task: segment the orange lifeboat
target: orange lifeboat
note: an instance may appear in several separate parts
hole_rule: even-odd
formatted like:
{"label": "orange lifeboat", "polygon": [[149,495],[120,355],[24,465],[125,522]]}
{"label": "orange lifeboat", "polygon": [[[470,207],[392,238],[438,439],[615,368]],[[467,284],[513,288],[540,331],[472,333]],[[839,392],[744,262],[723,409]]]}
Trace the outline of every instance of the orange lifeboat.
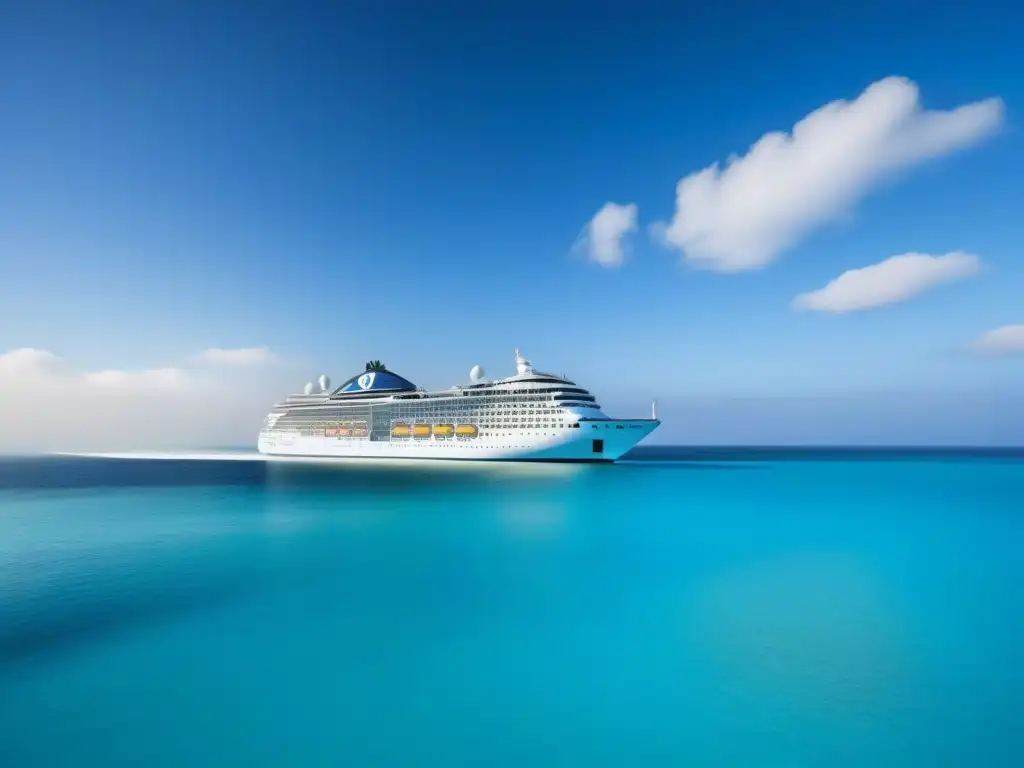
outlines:
{"label": "orange lifeboat", "polygon": [[352,426],[350,422],[344,422],[339,424],[338,431],[338,437],[347,437],[351,436],[352,432]]}
{"label": "orange lifeboat", "polygon": [[324,433],[325,437],[336,437],[338,434],[338,425],[329,425],[324,427]]}
{"label": "orange lifeboat", "polygon": [[476,437],[479,431],[477,426],[472,424],[461,424],[456,427],[456,435],[462,437]]}

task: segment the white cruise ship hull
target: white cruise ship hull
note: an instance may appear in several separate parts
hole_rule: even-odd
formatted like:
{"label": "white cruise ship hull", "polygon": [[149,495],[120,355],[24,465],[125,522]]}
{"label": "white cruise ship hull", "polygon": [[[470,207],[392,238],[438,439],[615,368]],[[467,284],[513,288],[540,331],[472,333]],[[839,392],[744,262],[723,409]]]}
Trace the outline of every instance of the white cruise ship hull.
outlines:
{"label": "white cruise ship hull", "polygon": [[310,381],[301,395],[292,395],[272,408],[257,439],[260,453],[280,457],[393,459],[397,458],[490,461],[614,462],[660,425],[652,402],[651,419],[609,419],[591,392],[564,377],[538,371],[516,350],[516,375],[487,381],[478,365],[470,372],[471,384],[427,392],[377,361],[369,361],[366,370],[332,390],[328,376],[320,376],[318,393]]}
{"label": "white cruise ship hull", "polygon": [[579,428],[560,430],[523,430],[517,434],[439,439],[434,437],[375,440],[364,438],[291,435],[278,433],[261,433],[257,449],[265,455],[318,458],[388,458],[513,461],[611,462],[620,458],[661,423],[656,419],[614,420],[604,419],[592,421],[581,421]]}

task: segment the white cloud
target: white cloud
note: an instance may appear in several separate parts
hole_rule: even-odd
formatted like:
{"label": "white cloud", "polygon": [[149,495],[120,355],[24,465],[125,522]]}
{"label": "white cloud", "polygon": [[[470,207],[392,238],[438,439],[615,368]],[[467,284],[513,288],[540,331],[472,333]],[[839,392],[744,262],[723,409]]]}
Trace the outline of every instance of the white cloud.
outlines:
{"label": "white cloud", "polygon": [[268,347],[253,347],[251,348],[235,348],[231,349],[219,348],[210,348],[203,351],[199,356],[200,360],[207,363],[219,365],[234,365],[245,366],[265,364],[272,361],[273,357]]}
{"label": "white cloud", "polygon": [[970,345],[975,351],[998,354],[1024,352],[1024,324],[1017,324],[1003,326],[984,333]]}
{"label": "white cloud", "polygon": [[818,227],[844,213],[892,173],[973,144],[994,133],[1003,122],[1004,104],[998,97],[972,103],[947,111],[923,111],[916,83],[902,77],[889,77],[872,84],[854,101],[834,101],[807,115],[793,127],[792,133],[770,132],[761,137],[743,157],[731,157],[723,170],[717,163],[681,179],[677,186],[676,208],[672,222],[652,230],[666,245],[680,249],[688,261],[717,271],[730,272],[761,267]]}
{"label": "white cloud", "polygon": [[848,270],[821,289],[801,294],[793,299],[792,308],[839,313],[868,309],[905,301],[936,285],[972,276],[980,270],[980,261],[976,255],[960,252],[953,252],[938,256],[918,253],[909,253],[893,256],[879,263],[857,269]]}
{"label": "white cloud", "polygon": [[277,370],[274,376],[252,376],[237,368],[207,365],[129,370],[81,371],[47,350],[21,348],[0,355],[0,452],[30,452],[60,450],[120,450],[252,445],[268,408],[303,380],[295,371]]}
{"label": "white cloud", "polygon": [[60,359],[46,350],[31,348],[19,348],[0,355],[0,381],[20,379],[30,381],[40,378],[49,376],[58,370],[60,366]]}
{"label": "white cloud", "polygon": [[615,267],[621,265],[624,259],[625,252],[624,237],[637,229],[638,208],[636,204],[621,205],[613,202],[607,202],[587,224],[574,246],[574,250],[586,247],[588,256],[591,260],[606,267]]}

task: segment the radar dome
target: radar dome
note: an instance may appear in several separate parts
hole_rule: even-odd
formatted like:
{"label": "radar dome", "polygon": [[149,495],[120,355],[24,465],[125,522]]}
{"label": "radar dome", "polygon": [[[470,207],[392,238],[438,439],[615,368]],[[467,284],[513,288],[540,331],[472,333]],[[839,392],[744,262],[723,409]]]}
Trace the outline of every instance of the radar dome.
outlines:
{"label": "radar dome", "polygon": [[319,377],[318,381],[320,388],[322,392],[326,392],[329,390],[331,382],[330,377],[326,374],[324,374]]}
{"label": "radar dome", "polygon": [[481,380],[484,375],[484,371],[483,367],[479,365],[475,365],[470,372],[470,377],[473,382],[477,382]]}
{"label": "radar dome", "polygon": [[306,395],[311,395],[315,386],[312,382],[308,382],[304,387],[303,392]]}

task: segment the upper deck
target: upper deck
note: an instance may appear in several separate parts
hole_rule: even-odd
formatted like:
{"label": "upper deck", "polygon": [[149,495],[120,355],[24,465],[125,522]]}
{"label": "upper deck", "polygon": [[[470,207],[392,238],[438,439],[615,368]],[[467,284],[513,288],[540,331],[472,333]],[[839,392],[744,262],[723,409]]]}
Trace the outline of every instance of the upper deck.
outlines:
{"label": "upper deck", "polygon": [[305,393],[290,396],[274,408],[302,408],[346,404],[374,405],[391,402],[406,403],[413,401],[451,401],[469,397],[474,405],[485,406],[507,402],[551,401],[562,407],[600,408],[592,394],[566,377],[534,370],[516,350],[517,373],[511,376],[487,381],[476,380],[471,383],[442,390],[425,390],[400,375],[385,369],[368,370],[347,380],[333,391],[324,383],[330,383],[326,376],[321,377],[321,393],[312,393],[312,384],[307,384]]}

